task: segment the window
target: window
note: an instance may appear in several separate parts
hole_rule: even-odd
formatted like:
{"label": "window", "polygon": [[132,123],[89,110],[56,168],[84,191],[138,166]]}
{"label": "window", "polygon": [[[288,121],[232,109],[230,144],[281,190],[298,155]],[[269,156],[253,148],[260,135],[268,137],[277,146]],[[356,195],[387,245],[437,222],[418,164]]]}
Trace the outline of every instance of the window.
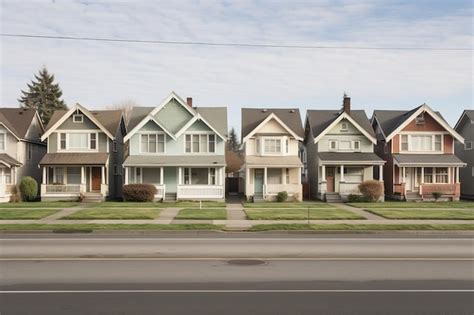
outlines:
{"label": "window", "polygon": [[86,133],[71,133],[69,134],[68,135],[69,139],[68,140],[69,148],[72,149],[84,150],[89,148],[88,141],[88,134]]}
{"label": "window", "polygon": [[66,135],[65,133],[61,133],[60,136],[60,149],[65,150],[66,148]]}
{"label": "window", "polygon": [[184,183],[185,185],[189,185],[190,183],[190,170],[189,168],[185,168],[184,171]]}
{"label": "window", "polygon": [[214,134],[186,134],[185,137],[185,152],[190,153],[215,153],[216,140]]}
{"label": "window", "polygon": [[276,139],[268,138],[264,140],[264,147],[265,153],[281,153],[281,139]]}
{"label": "window", "polygon": [[191,135],[186,135],[185,138],[185,152],[190,153],[191,151]]}
{"label": "window", "polygon": [[425,121],[424,117],[424,113],[422,113],[418,115],[415,119],[416,126],[417,125],[424,125]]}
{"label": "window", "polygon": [[81,168],[79,167],[68,167],[67,170],[67,183],[70,184],[81,184]]}
{"label": "window", "polygon": [[4,172],[5,184],[12,184],[11,168],[3,168]]}
{"label": "window", "polygon": [[432,183],[433,181],[433,172],[432,168],[425,168],[424,171],[424,182],[427,183]]}
{"label": "window", "polygon": [[112,146],[113,152],[117,152],[117,141],[114,140]]}
{"label": "window", "polygon": [[410,135],[409,148],[410,151],[432,151],[433,146],[432,137],[431,135]]}
{"label": "window", "polygon": [[353,149],[356,151],[360,151],[360,141],[354,141],[353,145]]}
{"label": "window", "polygon": [[6,146],[6,134],[4,133],[0,133],[0,150],[5,150]]}
{"label": "window", "polygon": [[[141,134],[141,152],[144,153],[163,153],[165,150],[165,145],[164,143],[165,139],[165,135],[163,134],[158,134],[155,133],[151,134]],[[116,142],[115,145],[115,150],[113,151],[116,151]]]}
{"label": "window", "polygon": [[330,150],[337,150],[337,141],[334,140],[330,140],[329,142],[329,146]]}
{"label": "window", "polygon": [[346,122],[342,122],[344,123],[341,123],[341,132],[347,132],[348,130],[348,124]]}
{"label": "window", "polygon": [[199,135],[192,135],[192,140],[193,138],[192,145],[192,151],[195,152],[200,152],[199,143],[199,137],[200,139]]}
{"label": "window", "polygon": [[435,135],[434,138],[435,143],[434,147],[435,151],[441,151],[442,149],[442,135]]}
{"label": "window", "polygon": [[83,123],[83,115],[81,114],[74,114],[73,117],[73,122],[76,123]]}
{"label": "window", "polygon": [[27,156],[26,157],[27,161],[31,161],[32,159],[33,151],[34,147],[33,144],[29,143],[26,143]]}
{"label": "window", "polygon": [[64,168],[60,167],[54,169],[55,171],[55,176],[54,183],[59,184],[64,184]]}
{"label": "window", "polygon": [[286,142],[286,152],[288,155],[289,151],[289,141],[287,138],[285,142]]}
{"label": "window", "polygon": [[90,149],[95,150],[97,147],[97,134],[93,133],[91,133],[90,136]]}
{"label": "window", "polygon": [[436,168],[436,183],[448,183],[448,169],[446,168]]}
{"label": "window", "polygon": [[259,138],[257,138],[256,141],[256,153],[259,154],[261,150],[261,142]]}
{"label": "window", "polygon": [[280,168],[268,168],[267,171],[267,180],[268,184],[282,184],[282,175],[283,177],[282,169]]}
{"label": "window", "polygon": [[140,167],[136,167],[138,168],[135,168],[135,173],[136,183],[142,183],[142,169]]}
{"label": "window", "polygon": [[286,168],[286,173],[285,171],[286,176],[286,180],[285,178],[287,184],[291,183],[290,182],[290,173],[289,168]]}
{"label": "window", "polygon": [[351,141],[339,141],[339,150],[351,150]]}
{"label": "window", "polygon": [[214,168],[210,168],[209,171],[209,180],[210,178],[209,183],[211,185],[216,185],[216,169]]}
{"label": "window", "polygon": [[355,167],[348,167],[344,168],[344,178],[346,182],[356,182],[356,183],[364,181],[363,180],[363,168]]}
{"label": "window", "polygon": [[210,134],[208,135],[209,139],[209,152],[211,153],[215,153],[215,136],[214,134]]}
{"label": "window", "polygon": [[473,141],[465,141],[464,148],[466,150],[472,150],[473,148]]}
{"label": "window", "polygon": [[203,152],[208,152],[208,142],[207,135],[200,135],[200,151]]}
{"label": "window", "polygon": [[408,151],[408,135],[401,135],[401,151]]}

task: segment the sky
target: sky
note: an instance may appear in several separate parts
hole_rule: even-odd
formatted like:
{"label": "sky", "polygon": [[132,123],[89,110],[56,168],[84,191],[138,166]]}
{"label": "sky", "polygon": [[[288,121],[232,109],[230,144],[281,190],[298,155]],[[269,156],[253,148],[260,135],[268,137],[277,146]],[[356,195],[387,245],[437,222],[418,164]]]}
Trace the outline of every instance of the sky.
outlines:
{"label": "sky", "polygon": [[[79,103],[91,109],[101,109],[132,101],[141,106],[157,106],[172,90],[183,98],[193,97],[194,106],[228,106],[228,127],[235,127],[240,133],[240,108],[245,107],[299,107],[304,118],[306,109],[340,109],[344,92],[350,95],[353,109],[365,109],[370,119],[373,109],[409,109],[425,103],[441,113],[453,126],[463,109],[473,108],[473,51],[406,50],[388,49],[359,50],[355,49],[306,49],[172,45],[0,37],[0,94],[2,107],[17,107],[20,92],[44,65],[53,73],[63,92],[64,99],[68,105]],[[473,2],[452,0],[381,1],[264,1],[104,1],[0,1],[0,33],[173,41],[291,45],[338,46],[473,48]]]}

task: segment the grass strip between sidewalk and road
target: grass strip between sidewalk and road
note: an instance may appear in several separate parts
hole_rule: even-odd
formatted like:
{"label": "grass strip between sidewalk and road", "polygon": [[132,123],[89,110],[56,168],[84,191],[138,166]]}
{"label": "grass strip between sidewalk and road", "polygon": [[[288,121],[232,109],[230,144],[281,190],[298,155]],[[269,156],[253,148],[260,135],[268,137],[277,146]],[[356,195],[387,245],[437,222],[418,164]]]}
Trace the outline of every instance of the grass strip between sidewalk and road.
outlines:
{"label": "grass strip between sidewalk and road", "polygon": [[[245,209],[248,219],[253,220],[304,220],[308,219],[308,209]],[[365,219],[364,217],[349,211],[341,209],[336,208],[324,209],[313,209],[309,208],[309,219],[316,220],[326,220],[349,219]]]}
{"label": "grass strip between sidewalk and road", "polygon": [[418,210],[406,209],[366,209],[365,211],[370,212],[388,219],[428,219],[459,220],[474,220],[474,210],[464,210],[460,209],[446,210],[440,210],[422,209]]}
{"label": "grass strip between sidewalk and road", "polygon": [[170,231],[193,230],[223,230],[225,226],[209,224],[0,224],[0,231],[51,231],[60,233],[77,232],[109,231]]}
{"label": "grass strip between sidewalk and road", "polygon": [[407,231],[430,230],[441,230],[445,231],[454,230],[465,230],[474,231],[474,224],[309,224],[261,224],[250,227],[247,231],[326,231]]}
{"label": "grass strip between sidewalk and road", "polygon": [[94,207],[101,208],[149,208],[200,208],[201,205],[204,208],[225,208],[226,206],[225,202],[211,201],[202,201],[202,204],[198,201],[189,201],[167,202],[131,202],[109,201],[105,201],[92,206]]}
{"label": "grass strip between sidewalk and road", "polygon": [[67,216],[59,218],[61,219],[70,220],[83,220],[106,219],[153,219],[157,218],[162,209],[156,208],[155,209],[149,208],[87,208],[78,211]]}
{"label": "grass strip between sidewalk and road", "polygon": [[416,209],[425,208],[429,209],[436,208],[450,209],[452,208],[459,209],[457,208],[466,209],[474,209],[474,202],[470,201],[441,202],[416,202],[394,201],[388,201],[384,202],[380,202],[368,203],[363,202],[359,203],[349,203],[349,205],[359,208],[363,208],[367,209],[378,208],[388,209],[407,208]]}
{"label": "grass strip between sidewalk and road", "polygon": [[21,220],[36,219],[40,219],[48,216],[60,211],[60,209],[23,209],[0,209],[0,220]]}
{"label": "grass strip between sidewalk and road", "polygon": [[245,203],[243,204],[244,208],[267,208],[271,209],[290,208],[304,209],[311,208],[334,208],[336,207],[332,205],[327,203],[319,202],[260,202],[256,203]]}
{"label": "grass strip between sidewalk and road", "polygon": [[207,208],[203,209],[195,208],[186,208],[181,210],[180,210],[175,219],[184,219],[207,220],[225,220],[227,217],[226,208]]}

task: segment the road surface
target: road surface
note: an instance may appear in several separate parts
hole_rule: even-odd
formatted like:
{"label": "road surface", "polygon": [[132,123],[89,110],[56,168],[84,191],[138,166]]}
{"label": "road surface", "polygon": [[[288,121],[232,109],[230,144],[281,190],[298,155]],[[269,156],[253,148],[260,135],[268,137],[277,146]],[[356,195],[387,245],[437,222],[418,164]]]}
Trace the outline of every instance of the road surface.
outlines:
{"label": "road surface", "polygon": [[0,314],[275,314],[472,314],[474,310],[473,282],[474,278],[474,242],[470,236],[451,236],[441,235],[419,236],[375,235],[370,236],[328,235],[242,235],[224,236],[214,234],[190,237],[185,235],[161,234],[148,236],[114,235],[2,235],[0,242]]}

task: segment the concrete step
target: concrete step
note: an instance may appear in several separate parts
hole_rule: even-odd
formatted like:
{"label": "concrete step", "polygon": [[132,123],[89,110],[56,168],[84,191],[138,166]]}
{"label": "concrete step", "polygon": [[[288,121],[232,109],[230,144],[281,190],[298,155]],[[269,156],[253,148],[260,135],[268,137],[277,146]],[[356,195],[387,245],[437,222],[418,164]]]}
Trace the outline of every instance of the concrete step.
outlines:
{"label": "concrete step", "polygon": [[339,193],[326,193],[325,196],[326,202],[329,203],[337,203],[342,202],[341,195],[340,197]]}
{"label": "concrete step", "polygon": [[163,201],[164,202],[173,202],[177,200],[177,193],[166,193],[164,198]]}

